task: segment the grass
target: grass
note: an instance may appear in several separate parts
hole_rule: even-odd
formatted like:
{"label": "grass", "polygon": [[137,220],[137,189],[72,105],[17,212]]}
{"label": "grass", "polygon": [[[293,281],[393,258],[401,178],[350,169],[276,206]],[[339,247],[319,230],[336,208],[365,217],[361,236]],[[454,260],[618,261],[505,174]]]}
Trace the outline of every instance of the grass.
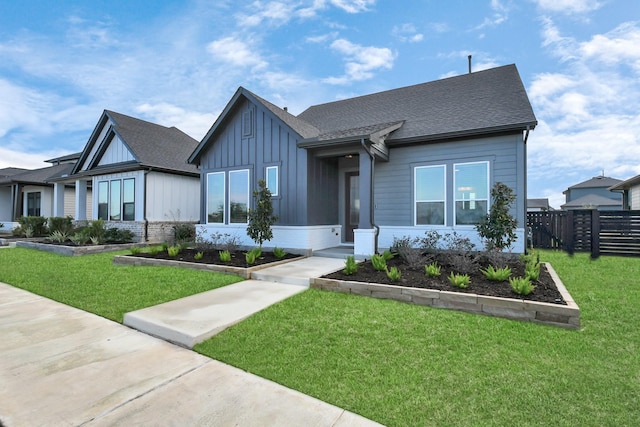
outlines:
{"label": "grass", "polygon": [[582,330],[578,331],[503,319],[316,290],[309,290],[259,313],[196,347],[197,351],[390,426],[462,425],[501,426],[521,425],[594,426],[636,425],[640,419],[640,288],[637,259],[606,257],[593,261],[586,255],[568,256],[562,253],[542,252],[543,260],[551,262],[581,309]]}
{"label": "grass", "polygon": [[227,285],[243,279],[233,276],[207,272],[166,267],[149,267],[115,266],[112,261],[114,255],[128,253],[128,251],[83,256],[71,257],[24,248],[0,249],[0,281],[104,317],[122,323],[124,313]]}

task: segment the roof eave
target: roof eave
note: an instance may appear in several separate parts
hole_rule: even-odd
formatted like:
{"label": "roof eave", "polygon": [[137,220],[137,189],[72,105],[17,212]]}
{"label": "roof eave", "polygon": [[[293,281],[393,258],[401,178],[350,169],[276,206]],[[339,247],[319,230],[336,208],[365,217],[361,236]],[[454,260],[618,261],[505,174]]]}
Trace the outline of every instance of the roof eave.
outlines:
{"label": "roof eave", "polygon": [[407,144],[419,142],[432,142],[453,139],[458,139],[470,137],[486,136],[501,133],[515,132],[520,131],[533,130],[537,124],[537,120],[532,122],[530,122],[483,128],[475,129],[471,129],[460,131],[429,135],[421,135],[399,139],[390,138],[386,141],[393,145]]}

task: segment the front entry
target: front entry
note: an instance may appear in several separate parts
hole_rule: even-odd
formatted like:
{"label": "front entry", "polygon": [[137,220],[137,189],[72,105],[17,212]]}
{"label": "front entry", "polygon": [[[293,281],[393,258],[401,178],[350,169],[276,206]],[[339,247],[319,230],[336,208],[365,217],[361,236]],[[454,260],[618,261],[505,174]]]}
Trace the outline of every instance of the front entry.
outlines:
{"label": "front entry", "polygon": [[359,172],[349,172],[345,174],[345,242],[354,242],[354,229],[358,228],[359,217],[360,213],[360,197],[359,192],[360,188],[359,183]]}

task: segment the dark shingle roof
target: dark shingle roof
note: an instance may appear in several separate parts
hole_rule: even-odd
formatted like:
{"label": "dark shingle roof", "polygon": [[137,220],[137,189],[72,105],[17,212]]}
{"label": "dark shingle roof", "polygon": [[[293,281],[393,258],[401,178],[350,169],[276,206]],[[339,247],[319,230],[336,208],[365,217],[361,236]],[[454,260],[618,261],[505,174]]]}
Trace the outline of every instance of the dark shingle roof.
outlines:
{"label": "dark shingle roof", "polygon": [[11,167],[7,167],[9,168],[4,168],[0,169],[0,178],[8,177],[21,173],[28,171],[28,169],[19,168]]}
{"label": "dark shingle roof", "polygon": [[354,98],[313,106],[304,111],[297,117],[311,124],[320,130],[321,134],[329,134],[343,130],[391,122],[404,121],[404,125],[387,138],[388,142],[419,139],[426,140],[485,133],[489,131],[518,130],[535,127],[537,122],[515,64],[491,69]]}
{"label": "dark shingle roof", "polygon": [[318,136],[320,132],[317,128],[293,115],[284,109],[277,106],[247,90],[248,89],[241,88],[245,93],[250,94],[259,102],[300,135],[304,138],[310,138]]}
{"label": "dark shingle roof", "polygon": [[563,209],[571,207],[575,208],[588,207],[600,207],[604,206],[611,207],[617,206],[622,207],[622,201],[594,194],[589,194],[570,201],[560,206]]}
{"label": "dark shingle roof", "polygon": [[604,176],[597,176],[590,179],[569,187],[569,189],[588,188],[608,188],[618,184],[622,182],[622,180],[617,179]]}
{"label": "dark shingle roof", "polygon": [[74,164],[72,163],[64,163],[48,167],[31,170],[27,170],[4,178],[0,177],[0,183],[5,184],[13,183],[36,184],[43,185],[41,184],[46,184],[52,180],[69,174],[73,168]]}
{"label": "dark shingle roof", "polygon": [[186,172],[198,174],[197,168],[187,163],[188,157],[198,144],[197,141],[175,127],[166,127],[105,109],[105,112],[115,124],[114,129],[131,151],[141,166]]}
{"label": "dark shingle roof", "polygon": [[624,181],[622,181],[616,184],[609,188],[609,190],[613,191],[615,190],[619,191],[620,190],[627,190],[634,186],[640,184],[640,175],[637,175]]}

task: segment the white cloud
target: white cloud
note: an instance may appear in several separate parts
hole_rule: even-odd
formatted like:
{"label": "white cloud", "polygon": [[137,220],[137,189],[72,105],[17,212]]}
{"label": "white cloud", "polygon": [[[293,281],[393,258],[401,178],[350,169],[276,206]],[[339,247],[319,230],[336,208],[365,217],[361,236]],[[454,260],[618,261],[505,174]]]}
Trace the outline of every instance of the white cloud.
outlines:
{"label": "white cloud", "polygon": [[247,43],[233,36],[229,36],[211,42],[207,47],[208,52],[221,60],[229,63],[235,66],[244,67],[264,68],[269,64],[261,58],[260,54]]}
{"label": "white cloud", "polygon": [[579,44],[579,51],[585,58],[604,63],[608,65],[623,64],[628,64],[632,66],[636,72],[640,73],[640,29],[637,23],[632,22],[628,22],[620,25],[609,33],[594,35],[590,41]]}
{"label": "white cloud", "polygon": [[51,166],[51,164],[45,163],[43,160],[57,157],[69,153],[53,152],[48,151],[35,153],[27,153],[23,151],[4,148],[5,147],[0,147],[0,168],[6,168],[11,167],[29,169],[36,169]]}
{"label": "white cloud", "polygon": [[[510,7],[505,4],[502,0],[491,0],[490,6],[493,12],[492,17],[485,17],[482,23],[475,27],[474,30],[479,30],[483,29],[487,27],[494,27],[501,24],[507,20]],[[481,38],[485,36],[482,34]]]}
{"label": "white cloud", "polygon": [[186,110],[177,106],[167,103],[152,104],[144,103],[135,108],[136,112],[140,113],[150,121],[165,126],[170,127],[174,126],[199,141],[207,132],[216,118],[213,113],[200,113]]}
{"label": "white cloud", "polygon": [[540,9],[547,11],[565,13],[563,14],[584,13],[596,10],[602,6],[602,2],[598,0],[532,0],[537,4]]}
{"label": "white cloud", "polygon": [[398,39],[403,42],[418,42],[423,40],[424,36],[423,34],[418,32],[413,24],[407,23],[401,25],[393,27],[392,31],[392,35]]}
{"label": "white cloud", "polygon": [[367,47],[352,43],[345,39],[337,39],[331,44],[331,48],[345,57],[345,75],[338,77],[330,77],[324,80],[328,84],[344,84],[354,81],[366,80],[372,77],[375,70],[392,68],[396,56],[390,49],[371,46]]}
{"label": "white cloud", "polygon": [[349,13],[357,13],[369,11],[369,7],[375,5],[375,0],[328,0],[331,4]]}

